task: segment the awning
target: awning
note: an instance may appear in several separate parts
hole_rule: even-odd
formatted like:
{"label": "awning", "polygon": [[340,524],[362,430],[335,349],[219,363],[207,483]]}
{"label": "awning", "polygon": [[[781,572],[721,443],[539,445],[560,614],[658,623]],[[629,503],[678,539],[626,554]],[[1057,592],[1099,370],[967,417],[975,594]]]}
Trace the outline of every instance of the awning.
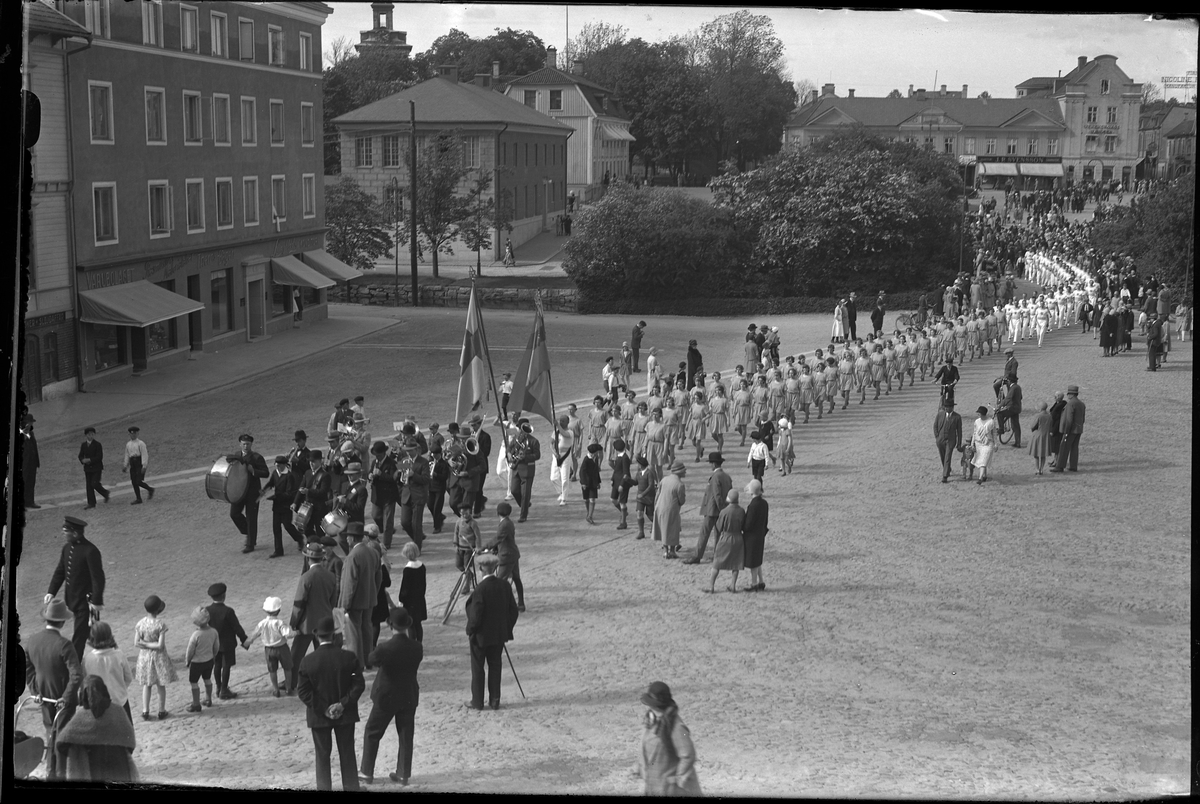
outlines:
{"label": "awning", "polygon": [[958,162],[960,166],[967,165],[971,165],[976,164],[978,158],[974,155],[958,155]]}
{"label": "awning", "polygon": [[314,270],[296,258],[291,256],[271,258],[272,280],[275,284],[284,285],[290,285],[317,289],[333,287],[335,282]]}
{"label": "awning", "polygon": [[636,138],[626,130],[612,125],[602,124],[601,128],[606,138],[614,140],[621,140],[633,142]]}
{"label": "awning", "polygon": [[1061,163],[1021,163],[1019,166],[1021,175],[1035,177],[1060,177],[1064,176],[1063,169]]}
{"label": "awning", "polygon": [[977,171],[979,174],[992,175],[1017,176],[1018,172],[1017,165],[1013,163],[977,162]]}
{"label": "awning", "polygon": [[329,254],[324,248],[303,253],[300,258],[303,262],[325,276],[337,282],[345,282],[363,275],[362,273]]}
{"label": "awning", "polygon": [[144,280],[79,292],[81,307],[80,321],[84,323],[136,327],[144,327],[204,309],[204,304],[187,298]]}

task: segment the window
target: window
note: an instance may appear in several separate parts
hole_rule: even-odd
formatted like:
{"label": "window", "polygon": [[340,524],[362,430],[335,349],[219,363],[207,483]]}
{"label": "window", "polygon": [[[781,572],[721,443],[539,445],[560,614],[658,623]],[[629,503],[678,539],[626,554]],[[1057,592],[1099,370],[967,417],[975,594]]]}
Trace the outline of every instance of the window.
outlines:
{"label": "window", "polygon": [[1006,145],[1006,154],[1011,155],[1015,155],[1017,152],[1017,138],[1013,137],[1008,137]]}
{"label": "window", "polygon": [[562,102],[562,90],[549,90],[549,109],[552,111],[561,111],[563,107]]}
{"label": "window", "polygon": [[284,110],[283,101],[279,100],[270,100],[270,137],[272,146],[282,146],[284,143]]}
{"label": "window", "polygon": [[1101,79],[1100,84],[1100,94],[1109,94],[1110,90],[1110,81],[1107,79]]}
{"label": "window", "polygon": [[1091,123],[1096,123],[1098,120],[1098,106],[1089,106],[1086,110],[1086,122]]}
{"label": "window", "polygon": [[953,154],[955,150],[954,148],[955,142],[954,137],[944,137],[943,146],[944,153]]}
{"label": "window", "polygon": [[92,144],[113,144],[114,140],[112,121],[112,83],[105,82],[89,81],[90,131],[90,139]]}
{"label": "window", "polygon": [[1113,135],[1106,135],[1104,142],[1104,152],[1109,153],[1115,153],[1117,149],[1117,137]]}
{"label": "window", "polygon": [[[923,146],[925,150],[931,151],[933,148],[934,139],[931,135],[923,138]],[[611,150],[612,141],[605,141],[606,150]]]}
{"label": "window", "polygon": [[229,274],[231,271],[227,268],[211,272],[210,277],[210,297],[211,325],[214,332],[228,331],[232,328],[231,282]]}
{"label": "window", "polygon": [[173,229],[173,199],[169,183],[165,181],[148,181],[148,194],[150,239],[168,237]]}
{"label": "window", "polygon": [[1038,155],[1039,148],[1038,139],[1034,137],[1030,137],[1027,141],[1027,155]]}
{"label": "window", "polygon": [[125,346],[125,340],[119,327],[109,325],[90,324],[94,366],[97,372],[126,363]]}
{"label": "window", "polygon": [[1097,143],[1098,137],[1095,135],[1087,135],[1085,138],[1085,153],[1095,153],[1097,149]]}
{"label": "window", "polygon": [[302,174],[302,180],[303,208],[302,213],[304,218],[310,218],[315,217],[316,213],[315,208],[315,174]]}
{"label": "window", "polygon": [[184,120],[184,138],[185,144],[202,144],[201,96],[199,92],[183,91]]}
{"label": "window", "polygon": [[1110,107],[1107,107],[1106,123],[1110,124],[1114,124],[1118,122],[1117,112],[1118,112],[1117,107]]}
{"label": "window", "polygon": [[[172,318],[148,326],[148,354],[155,354],[176,348],[176,318]],[[174,293],[174,280],[166,280],[155,284],[170,292]]]}
{"label": "window", "polygon": [[210,27],[211,53],[214,57],[228,58],[228,38],[227,15],[212,11]]}
{"label": "window", "polygon": [[181,50],[198,53],[199,49],[198,18],[198,8],[180,4],[180,34]]}
{"label": "window", "polygon": [[43,350],[45,358],[46,368],[44,379],[51,381],[58,381],[61,379],[60,375],[57,336],[56,332],[50,332],[45,335],[43,341],[44,346]]}
{"label": "window", "polygon": [[87,0],[85,7],[86,28],[92,33],[94,37],[107,39],[111,37],[109,18],[110,14],[110,0]]}
{"label": "window", "polygon": [[997,154],[997,142],[996,138],[985,138],[985,154],[992,155]]}
{"label": "window", "polygon": [[478,136],[464,136],[462,139],[462,167],[467,168],[479,167],[480,162],[479,157],[480,145]]}
{"label": "window", "polygon": [[204,199],[204,185],[202,179],[186,180],[186,202],[187,230],[189,234],[203,232],[205,228]]}
{"label": "window", "polygon": [[216,145],[227,146],[231,144],[230,123],[230,99],[228,95],[222,94],[212,94],[212,112],[213,140]]}
{"label": "window", "polygon": [[388,168],[393,168],[400,167],[402,163],[402,156],[401,139],[400,135],[383,135],[382,140],[383,162],[383,167]]}
{"label": "window", "polygon": [[258,177],[243,177],[243,194],[244,226],[257,226],[259,222]]}
{"label": "window", "polygon": [[537,90],[524,90],[524,105],[530,108],[536,108],[537,98]]}
{"label": "window", "polygon": [[1047,154],[1052,156],[1058,154],[1059,141],[1058,138],[1049,138],[1047,146]]}
{"label": "window", "polygon": [[964,154],[973,155],[976,153],[976,137],[966,137],[964,143]]}
{"label": "window", "polygon": [[239,57],[241,60],[254,61],[255,54],[254,39],[254,21],[243,18],[239,18],[239,29],[238,33],[239,45]]}
{"label": "window", "polygon": [[283,66],[285,60],[284,51],[284,34],[282,28],[268,25],[269,47],[269,63],[276,66]]}
{"label": "window", "polygon": [[163,39],[163,23],[162,4],[161,0],[142,0],[142,23],[143,45],[162,47]]}
{"label": "window", "polygon": [[165,92],[162,88],[152,87],[145,87],[146,126],[146,138],[147,144],[166,144]]}
{"label": "window", "polygon": [[241,96],[241,119],[242,145],[256,145],[257,141],[256,110],[256,99],[252,97]]}
{"label": "window", "polygon": [[357,137],[355,140],[355,167],[362,168],[368,168],[372,166],[372,138],[368,137]]}
{"label": "window", "polygon": [[278,284],[272,281],[271,286],[272,316],[277,317],[287,314],[291,312],[291,299],[292,289],[290,286]]}
{"label": "window", "polygon": [[118,243],[117,213],[116,206],[116,182],[92,183],[93,199],[94,238],[96,246]]}
{"label": "window", "polygon": [[232,192],[233,186],[231,178],[219,178],[215,180],[216,203],[216,226],[217,230],[233,228]]}
{"label": "window", "polygon": [[274,175],[271,180],[272,184],[272,190],[271,197],[273,218],[280,223],[286,220],[286,180],[284,176],[280,175]]}
{"label": "window", "polygon": [[310,146],[314,145],[315,139],[314,127],[313,106],[311,103],[301,103],[301,129],[302,145],[306,146]]}
{"label": "window", "polygon": [[300,61],[300,69],[303,71],[312,71],[312,39],[311,34],[301,33],[299,37],[300,51],[299,49]]}

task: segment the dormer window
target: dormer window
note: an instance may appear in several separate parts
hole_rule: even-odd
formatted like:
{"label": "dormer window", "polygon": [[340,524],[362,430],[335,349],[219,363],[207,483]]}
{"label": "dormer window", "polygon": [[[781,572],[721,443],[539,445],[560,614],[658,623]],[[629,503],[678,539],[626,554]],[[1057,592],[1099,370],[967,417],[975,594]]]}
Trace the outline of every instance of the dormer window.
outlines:
{"label": "dormer window", "polygon": [[603,111],[608,112],[608,99],[606,95],[599,95],[599,99],[601,103],[601,107]]}
{"label": "dormer window", "polygon": [[1110,81],[1107,79],[1102,79],[1100,82],[1100,94],[1105,95],[1110,93]]}

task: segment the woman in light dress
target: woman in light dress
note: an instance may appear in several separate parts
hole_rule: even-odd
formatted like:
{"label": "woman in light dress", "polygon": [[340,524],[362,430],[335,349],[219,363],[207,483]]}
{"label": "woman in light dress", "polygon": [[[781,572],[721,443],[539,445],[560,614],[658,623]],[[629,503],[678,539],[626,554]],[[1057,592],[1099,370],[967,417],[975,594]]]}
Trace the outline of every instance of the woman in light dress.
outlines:
{"label": "woman in light dress", "polygon": [[[668,463],[674,459],[676,447],[679,440],[678,433],[683,428],[680,410],[676,406],[674,396],[667,398],[665,407],[660,410],[661,421],[664,426],[664,433],[665,445],[664,462]],[[651,440],[651,426],[648,424],[647,433],[648,441]],[[663,478],[660,472],[659,479]]]}
{"label": "woman in light dress", "polygon": [[877,342],[874,346],[874,352],[869,355],[868,359],[871,365],[871,383],[874,388],[875,392],[874,400],[878,400],[880,395],[881,385],[885,378],[886,370],[886,358],[883,352],[883,344]]}
{"label": "woman in light dress", "polygon": [[793,365],[789,364],[787,371],[787,376],[784,382],[784,402],[785,414],[790,421],[794,422],[799,409],[800,397],[800,388],[797,370]]}
{"label": "woman in light dress", "polygon": [[839,384],[840,391],[843,401],[843,411],[848,407],[850,394],[854,387],[854,362],[850,351],[847,349],[842,355],[838,366]]}
{"label": "woman in light dress", "polygon": [[774,369],[769,373],[770,380],[768,386],[767,416],[773,420],[779,417],[782,413],[784,408],[785,392],[783,383],[781,373],[778,369]]}
{"label": "woman in light dress", "polygon": [[837,368],[837,361],[832,353],[826,359],[826,363],[823,373],[823,382],[824,386],[823,397],[829,404],[828,412],[832,413],[835,408],[836,400],[839,394],[840,383],[839,382]]}
{"label": "woman in light dress", "polygon": [[756,422],[767,418],[769,392],[767,385],[767,380],[765,376],[759,375],[756,380],[756,383],[751,392],[752,403],[751,418]]}
{"label": "woman in light dress", "polygon": [[650,415],[650,420],[646,423],[644,453],[647,460],[648,471],[652,472],[657,479],[661,480],[663,476],[663,466],[667,461],[669,438],[669,428],[663,418],[664,410],[657,407]]}
{"label": "woman in light dress", "polygon": [[804,414],[804,423],[808,423],[810,416],[810,406],[815,401],[816,395],[815,384],[811,369],[807,363],[800,363],[800,374],[798,379],[799,398],[798,402],[799,408]]}
{"label": "woman in light dress", "polygon": [[832,333],[832,343],[839,343],[843,341],[845,337],[847,315],[846,304],[846,300],[842,299],[835,307],[833,314]]}
{"label": "woman in light dress", "polygon": [[696,450],[696,461],[700,462],[703,458],[704,449],[703,442],[707,433],[708,408],[701,389],[695,388],[693,392],[693,401],[690,408],[689,418],[687,428],[687,435]]}
{"label": "woman in light dress", "polygon": [[739,446],[744,446],[747,433],[747,429],[751,422],[751,396],[749,388],[749,383],[743,379],[739,384],[732,401],[733,405],[733,418],[736,430],[742,438]]}
{"label": "woman in light dress", "polygon": [[631,428],[632,446],[632,454],[634,458],[646,454],[646,429],[650,419],[647,402],[638,402],[636,412]]}
{"label": "woman in light dress", "polygon": [[981,406],[977,409],[978,417],[974,424],[972,436],[975,452],[972,465],[979,470],[979,477],[976,482],[979,486],[987,480],[988,469],[992,462],[993,455],[997,442],[997,431],[995,419],[990,415],[987,407]]}
{"label": "woman in light dress", "polygon": [[716,394],[707,401],[709,430],[716,444],[716,449],[719,453],[723,450],[724,433],[729,430],[730,416],[730,401],[726,395],[724,385],[717,384],[715,388]]}

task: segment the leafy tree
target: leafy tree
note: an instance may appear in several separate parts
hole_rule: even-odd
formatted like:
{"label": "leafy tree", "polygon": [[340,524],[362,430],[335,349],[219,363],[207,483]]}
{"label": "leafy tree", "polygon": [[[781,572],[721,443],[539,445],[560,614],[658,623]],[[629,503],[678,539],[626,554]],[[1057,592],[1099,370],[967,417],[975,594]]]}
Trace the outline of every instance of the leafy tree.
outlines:
{"label": "leafy tree", "polygon": [[323,103],[325,172],[328,176],[340,173],[340,148],[336,128],[330,123],[334,118],[408,88],[425,76],[407,55],[390,52],[384,48],[372,48],[360,54],[349,55],[324,70]]}
{"label": "leafy tree", "polygon": [[893,89],[888,93],[887,98],[902,98],[903,96],[899,89]]}
{"label": "leafy tree", "polygon": [[992,97],[990,93],[986,91],[980,93],[977,97],[980,99],[989,99]]}
{"label": "leafy tree", "polygon": [[443,131],[428,138],[425,145],[419,149],[417,160],[417,233],[431,248],[433,277],[439,277],[438,253],[453,254],[452,242],[460,236],[462,221],[470,215],[475,205],[478,192],[477,187],[469,185],[465,193],[461,191],[464,182],[474,170],[463,166],[461,131]]}
{"label": "leafy tree", "polygon": [[1156,189],[1153,195],[1133,199],[1128,207],[1120,206],[1114,207],[1092,227],[1092,245],[1100,254],[1123,253],[1132,256],[1142,276],[1154,275],[1176,290],[1181,291],[1186,284],[1193,287],[1194,265],[1194,182],[1189,175]]}
{"label": "leafy tree", "polygon": [[[476,252],[477,258],[477,271],[481,276],[481,253],[484,248],[491,248],[493,235],[503,230],[509,233],[513,231],[512,223],[514,212],[511,189],[500,190],[499,198],[489,193],[494,179],[490,173],[476,169],[472,187],[472,206],[467,216],[459,222],[459,237],[467,248]],[[501,167],[496,172],[505,172],[512,169]]]}
{"label": "leafy tree", "polygon": [[437,38],[428,50],[418,55],[415,60],[431,76],[441,64],[458,66],[460,81],[471,81],[476,74],[484,73],[491,74],[493,61],[500,61],[500,73],[522,75],[541,68],[545,63],[546,49],[541,39],[530,31],[519,31],[512,28],[500,29],[496,27],[494,35],[481,39],[475,39],[457,29],[453,29],[447,34]]}
{"label": "leafy tree", "polygon": [[349,175],[342,175],[334,184],[326,187],[325,196],[327,235],[327,247],[330,254],[361,271],[373,268],[376,259],[387,254],[393,242],[388,232],[389,220],[380,202],[372,195],[361,189],[355,180]]}
{"label": "leafy tree", "polygon": [[568,42],[564,49],[564,55],[569,66],[574,57],[589,60],[597,53],[613,46],[623,44],[626,40],[629,30],[623,26],[600,21],[585,23],[576,36]]}

